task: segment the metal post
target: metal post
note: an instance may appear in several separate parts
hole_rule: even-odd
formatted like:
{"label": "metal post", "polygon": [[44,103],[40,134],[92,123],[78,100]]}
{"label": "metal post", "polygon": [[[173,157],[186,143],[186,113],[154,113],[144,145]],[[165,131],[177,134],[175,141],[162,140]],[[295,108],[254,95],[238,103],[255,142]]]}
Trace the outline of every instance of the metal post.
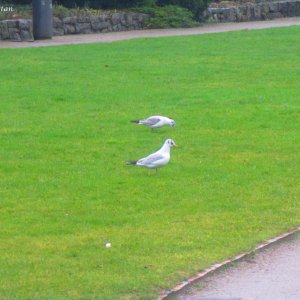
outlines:
{"label": "metal post", "polygon": [[53,30],[52,9],[52,0],[32,0],[32,9],[33,29],[33,33],[34,39],[51,39],[53,35]]}

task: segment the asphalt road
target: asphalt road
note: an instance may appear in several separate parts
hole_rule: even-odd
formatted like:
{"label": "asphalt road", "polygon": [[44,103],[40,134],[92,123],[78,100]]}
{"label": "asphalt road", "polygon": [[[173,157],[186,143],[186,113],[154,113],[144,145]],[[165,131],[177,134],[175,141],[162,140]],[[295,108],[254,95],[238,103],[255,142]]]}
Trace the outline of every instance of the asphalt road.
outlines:
{"label": "asphalt road", "polygon": [[149,38],[167,36],[195,35],[212,33],[243,30],[261,29],[275,27],[283,27],[296,25],[300,25],[300,17],[295,17],[293,18],[286,18],[262,21],[234,23],[226,23],[204,24],[200,27],[192,28],[165,29],[143,30],[116,32],[92,34],[78,35],[56,36],[49,40],[40,40],[32,42],[11,42],[0,40],[0,48],[13,48],[36,47],[53,46],[69,44],[94,43],[105,42],[110,42],[120,40],[125,40],[139,38]]}
{"label": "asphalt road", "polygon": [[214,273],[189,287],[170,299],[185,300],[267,300],[300,300],[300,235],[265,249],[251,257],[246,259],[235,265]]}

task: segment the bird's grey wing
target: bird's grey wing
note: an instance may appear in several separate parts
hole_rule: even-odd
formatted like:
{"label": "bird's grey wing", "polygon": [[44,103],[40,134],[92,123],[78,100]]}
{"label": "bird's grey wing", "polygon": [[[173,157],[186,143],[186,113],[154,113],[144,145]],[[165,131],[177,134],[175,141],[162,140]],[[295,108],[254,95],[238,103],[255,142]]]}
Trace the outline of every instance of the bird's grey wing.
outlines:
{"label": "bird's grey wing", "polygon": [[152,154],[147,157],[143,158],[138,161],[138,163],[147,164],[151,164],[162,159],[164,159],[164,156],[161,154]]}
{"label": "bird's grey wing", "polygon": [[154,117],[150,117],[144,120],[143,121],[144,124],[150,125],[152,126],[160,122],[160,118]]}

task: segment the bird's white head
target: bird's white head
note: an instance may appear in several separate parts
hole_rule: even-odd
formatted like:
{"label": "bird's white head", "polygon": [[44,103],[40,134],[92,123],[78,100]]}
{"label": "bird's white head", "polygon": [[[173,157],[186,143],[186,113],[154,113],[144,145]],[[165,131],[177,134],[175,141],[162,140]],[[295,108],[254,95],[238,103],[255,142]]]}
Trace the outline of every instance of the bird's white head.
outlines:
{"label": "bird's white head", "polygon": [[171,127],[175,127],[176,126],[176,122],[172,119],[171,118],[169,123]]}
{"label": "bird's white head", "polygon": [[170,147],[177,147],[176,143],[171,139],[167,139],[165,142],[165,146],[166,145]]}

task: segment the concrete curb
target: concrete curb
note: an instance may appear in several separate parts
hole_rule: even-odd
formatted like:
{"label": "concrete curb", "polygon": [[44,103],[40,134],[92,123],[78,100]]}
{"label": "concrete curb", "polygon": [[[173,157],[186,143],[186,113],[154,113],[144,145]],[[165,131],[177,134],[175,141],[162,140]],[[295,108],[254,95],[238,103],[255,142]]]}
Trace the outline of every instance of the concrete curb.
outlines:
{"label": "concrete curb", "polygon": [[253,250],[246,252],[241,253],[233,258],[228,259],[222,262],[214,264],[206,269],[187,279],[178,284],[174,288],[162,292],[156,300],[164,300],[168,297],[175,294],[192,283],[199,280],[224,267],[234,262],[237,262],[245,258],[250,255],[254,254],[256,251],[260,251],[276,243],[278,243],[300,232],[300,226],[287,232],[270,239],[257,245]]}

